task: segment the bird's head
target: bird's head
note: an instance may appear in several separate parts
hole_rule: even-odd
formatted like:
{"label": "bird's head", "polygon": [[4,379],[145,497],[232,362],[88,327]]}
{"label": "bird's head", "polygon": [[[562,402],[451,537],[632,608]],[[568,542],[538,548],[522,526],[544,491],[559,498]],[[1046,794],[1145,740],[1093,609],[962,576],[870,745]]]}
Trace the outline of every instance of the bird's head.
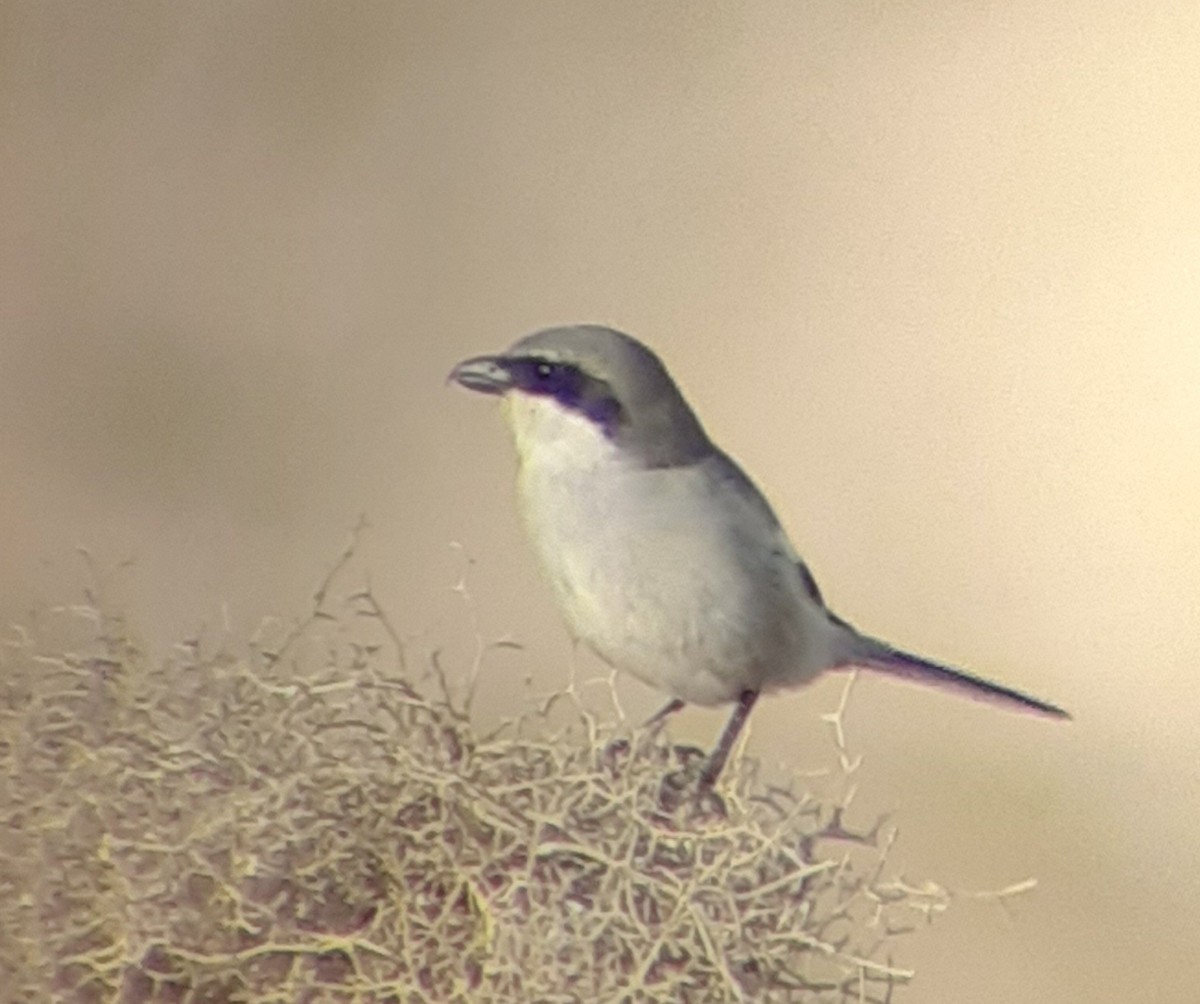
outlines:
{"label": "bird's head", "polygon": [[449,378],[469,389],[504,397],[505,414],[522,458],[553,447],[575,452],[582,463],[588,454],[603,451],[620,456],[622,460],[647,467],[667,467],[693,463],[714,451],[702,427],[658,357],[638,340],[612,329],[593,324],[548,329],[526,336],[500,354],[475,357],[457,364]]}

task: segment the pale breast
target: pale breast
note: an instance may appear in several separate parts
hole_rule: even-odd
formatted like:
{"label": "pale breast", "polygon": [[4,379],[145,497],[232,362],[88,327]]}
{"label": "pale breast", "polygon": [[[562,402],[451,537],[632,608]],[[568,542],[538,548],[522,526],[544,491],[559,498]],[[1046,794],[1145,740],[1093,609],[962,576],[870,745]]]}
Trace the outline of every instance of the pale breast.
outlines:
{"label": "pale breast", "polygon": [[704,465],[652,470],[627,466],[617,457],[594,457],[589,465],[554,463],[549,456],[524,457],[519,482],[522,511],[535,549],[572,632],[609,663],[676,697],[704,705],[733,700],[745,688],[761,688],[770,677],[803,675],[816,653],[809,653],[803,583],[780,531],[762,500],[742,497],[740,484],[725,483]]}

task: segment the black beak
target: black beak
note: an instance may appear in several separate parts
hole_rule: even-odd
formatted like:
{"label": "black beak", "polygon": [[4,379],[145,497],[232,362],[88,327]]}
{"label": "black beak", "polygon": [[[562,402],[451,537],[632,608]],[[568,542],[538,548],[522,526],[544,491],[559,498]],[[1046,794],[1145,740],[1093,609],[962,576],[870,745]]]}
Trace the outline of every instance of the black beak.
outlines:
{"label": "black beak", "polygon": [[513,378],[504,358],[495,356],[481,356],[465,360],[456,365],[449,375],[448,380],[455,382],[471,390],[489,394],[500,395],[513,387]]}

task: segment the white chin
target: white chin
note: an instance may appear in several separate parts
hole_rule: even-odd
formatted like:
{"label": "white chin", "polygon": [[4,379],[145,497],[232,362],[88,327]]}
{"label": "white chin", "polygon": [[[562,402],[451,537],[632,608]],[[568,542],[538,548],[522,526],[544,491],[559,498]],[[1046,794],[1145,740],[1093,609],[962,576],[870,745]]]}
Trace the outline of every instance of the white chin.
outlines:
{"label": "white chin", "polygon": [[616,447],[594,422],[577,411],[566,407],[553,398],[511,391],[503,397],[501,408],[512,434],[518,454],[522,460],[557,460],[572,466],[582,466],[613,456]]}

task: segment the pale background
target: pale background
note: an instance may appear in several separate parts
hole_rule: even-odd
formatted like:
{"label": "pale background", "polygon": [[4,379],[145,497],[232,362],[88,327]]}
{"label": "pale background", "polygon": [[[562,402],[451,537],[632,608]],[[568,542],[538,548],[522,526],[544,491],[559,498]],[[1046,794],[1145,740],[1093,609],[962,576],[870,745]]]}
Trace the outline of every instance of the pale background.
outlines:
{"label": "pale background", "polygon": [[[548,323],[589,319],[621,325],[660,349],[716,437],[768,491],[836,610],[871,631],[1066,704],[1078,720],[1065,727],[871,679],[860,682],[848,718],[851,745],[862,754],[860,808],[891,809],[902,833],[892,860],[910,876],[978,890],[1036,875],[1042,884],[1011,913],[970,901],[899,950],[921,975],[903,1001],[1195,1003],[1200,972],[1200,621],[1200,5],[1181,2],[656,4],[8,3],[0,23],[0,616],[79,598],[89,576],[72,548],[87,544],[152,651],[199,630],[237,646],[265,614],[298,615],[361,512],[370,520],[359,567],[415,646],[445,646],[449,666],[463,666],[471,622],[454,592],[467,548],[475,616],[485,637],[514,636],[527,647],[488,660],[488,716],[522,707],[526,673],[542,688],[565,682],[569,646],[521,540],[511,500],[512,456],[491,402],[444,386],[450,365]],[[837,701],[836,683],[761,704],[749,749],[785,769],[810,769],[828,750],[820,715]],[[675,733],[708,744],[722,716],[689,711]],[[631,682],[619,691],[631,715],[652,710],[659,698]]]}

